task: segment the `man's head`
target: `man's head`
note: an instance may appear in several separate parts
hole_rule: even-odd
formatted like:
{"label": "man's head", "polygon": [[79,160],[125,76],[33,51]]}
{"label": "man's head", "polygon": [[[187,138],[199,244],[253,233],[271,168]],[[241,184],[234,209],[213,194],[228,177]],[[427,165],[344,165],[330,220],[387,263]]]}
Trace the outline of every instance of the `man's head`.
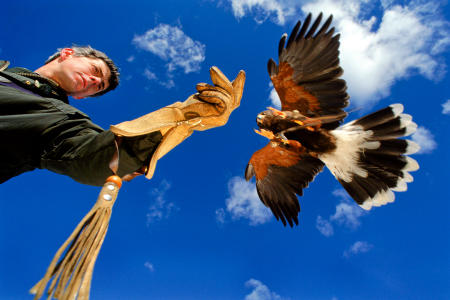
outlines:
{"label": "man's head", "polygon": [[105,53],[94,49],[89,46],[74,46],[71,48],[58,49],[58,52],[49,57],[44,66],[35,71],[42,75],[51,78],[59,84],[61,88],[65,90],[67,94],[77,99],[81,99],[89,96],[93,97],[102,95],[111,90],[115,89],[119,82],[119,73],[117,68],[111,59],[107,57]]}

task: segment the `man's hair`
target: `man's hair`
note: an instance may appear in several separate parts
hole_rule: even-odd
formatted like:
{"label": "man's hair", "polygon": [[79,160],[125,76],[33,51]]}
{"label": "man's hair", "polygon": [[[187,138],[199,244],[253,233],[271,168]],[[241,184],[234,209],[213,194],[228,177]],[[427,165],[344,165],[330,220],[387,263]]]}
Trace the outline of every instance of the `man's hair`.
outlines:
{"label": "man's hair", "polygon": [[[91,95],[91,97],[95,97],[100,96],[114,89],[118,86],[119,82],[119,77],[120,75],[117,67],[114,63],[104,52],[97,50],[93,48],[89,45],[85,46],[78,46],[74,45],[70,48],[74,50],[74,54],[73,55],[77,56],[81,56],[100,59],[104,61],[110,70],[111,75],[110,75],[108,88],[102,91],[95,94]],[[63,48],[59,48],[57,52],[50,56],[45,62],[47,64],[52,61],[58,58],[62,49]]]}

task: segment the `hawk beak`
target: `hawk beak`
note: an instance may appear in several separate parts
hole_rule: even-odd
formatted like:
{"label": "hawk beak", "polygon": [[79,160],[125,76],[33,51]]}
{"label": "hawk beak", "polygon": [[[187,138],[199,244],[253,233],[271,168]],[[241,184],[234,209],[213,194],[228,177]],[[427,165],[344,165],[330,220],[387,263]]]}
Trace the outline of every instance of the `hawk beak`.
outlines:
{"label": "hawk beak", "polygon": [[272,111],[274,115],[277,115],[283,117],[281,118],[286,118],[286,114],[283,112],[272,107],[267,107],[268,109]]}

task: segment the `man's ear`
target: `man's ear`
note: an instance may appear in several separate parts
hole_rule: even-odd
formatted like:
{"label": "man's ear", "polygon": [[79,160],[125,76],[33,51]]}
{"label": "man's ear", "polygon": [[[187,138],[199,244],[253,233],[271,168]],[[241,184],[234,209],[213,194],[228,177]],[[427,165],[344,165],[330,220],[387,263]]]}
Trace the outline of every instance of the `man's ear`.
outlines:
{"label": "man's ear", "polygon": [[74,50],[70,48],[65,48],[61,50],[60,54],[60,58],[63,60],[64,60],[70,56],[74,54]]}

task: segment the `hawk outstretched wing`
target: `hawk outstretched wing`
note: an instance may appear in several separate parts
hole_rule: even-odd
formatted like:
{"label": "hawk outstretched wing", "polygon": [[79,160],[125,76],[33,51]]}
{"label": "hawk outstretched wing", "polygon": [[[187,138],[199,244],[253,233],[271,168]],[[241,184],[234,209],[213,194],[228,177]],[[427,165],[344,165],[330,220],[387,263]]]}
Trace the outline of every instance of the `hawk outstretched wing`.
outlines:
{"label": "hawk outstretched wing", "polygon": [[308,117],[331,116],[342,116],[336,121],[324,124],[321,128],[335,129],[346,115],[343,110],[348,104],[349,97],[346,91],[346,82],[340,78],[343,72],[339,64],[339,34],[334,35],[334,27],[329,29],[332,19],[331,15],[316,33],[322,19],[322,12],[308,30],[311,20],[311,13],[307,17],[302,25],[299,20],[286,43],[287,35],[283,35],[279,43],[279,66],[272,58],[268,62],[268,71],[274,87],[280,98],[283,111],[296,110]]}
{"label": "hawk outstretched wing", "polygon": [[300,206],[296,194],[303,195],[302,191],[314,178],[322,169],[324,165],[320,160],[308,154],[300,144],[278,144],[272,141],[267,145],[253,154],[246,168],[245,175],[247,181],[256,176],[256,186],[259,197],[266,206],[269,207],[277,219],[282,221],[285,226],[287,222],[292,227],[294,223],[298,226],[298,214],[300,210]]}

